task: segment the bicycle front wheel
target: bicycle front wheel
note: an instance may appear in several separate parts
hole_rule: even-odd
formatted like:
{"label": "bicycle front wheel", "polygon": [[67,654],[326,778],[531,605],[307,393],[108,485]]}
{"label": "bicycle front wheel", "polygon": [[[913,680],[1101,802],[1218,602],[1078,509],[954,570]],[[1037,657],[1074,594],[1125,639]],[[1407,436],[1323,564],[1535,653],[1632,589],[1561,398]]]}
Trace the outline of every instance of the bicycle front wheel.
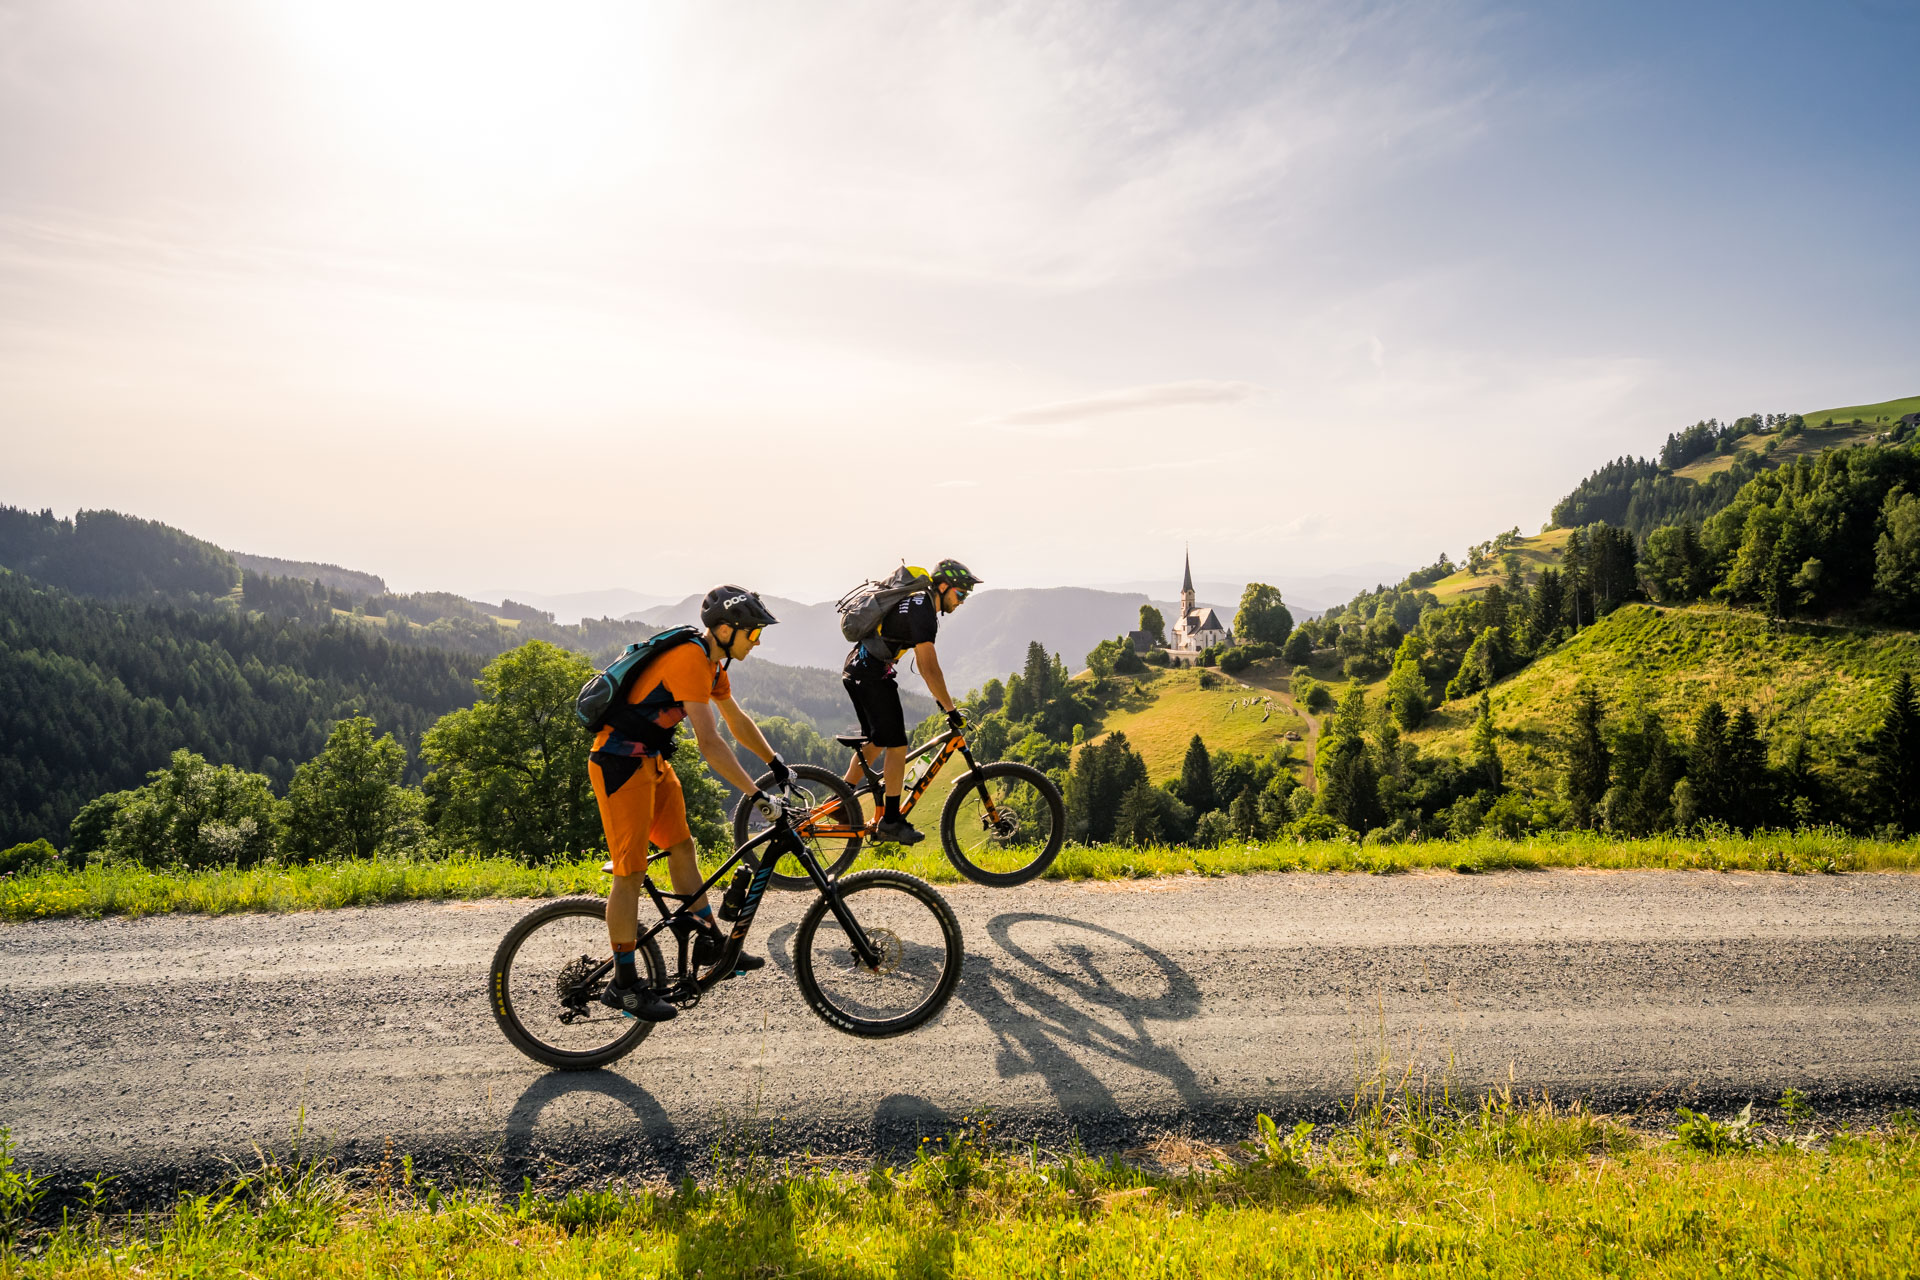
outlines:
{"label": "bicycle front wheel", "polygon": [[1042,772],[1017,762],[1002,761],[985,765],[958,780],[943,809],[941,823],[942,843],[951,863],[969,880],[996,887],[1019,885],[1039,876],[1053,863],[1063,844],[1065,825],[1064,804],[1057,786]]}
{"label": "bicycle front wheel", "polygon": [[823,896],[814,903],[800,923],[792,943],[796,984],[815,1013],[835,1028],[860,1037],[879,1038],[901,1034],[922,1025],[943,1010],[959,981],[963,959],[960,923],[945,899],[925,881],[894,869],[874,869],[847,876],[836,887],[843,907],[879,955],[879,963],[869,968]]}
{"label": "bicycle front wheel", "polygon": [[[841,875],[852,865],[860,850],[864,831],[864,817],[860,802],[844,779],[828,770],[809,764],[790,765],[793,780],[788,799],[804,812],[796,817],[795,830],[828,875]],[[797,858],[784,853],[775,861],[767,881],[771,887],[787,890],[811,889],[814,884]],[[766,823],[748,797],[741,797],[732,820],[736,848],[766,831]],[[764,790],[774,785],[770,772],[756,780],[756,786]]]}
{"label": "bicycle front wheel", "polygon": [[[515,924],[500,943],[489,971],[489,999],[496,1020],[509,1041],[534,1060],[562,1070],[583,1070],[601,1067],[627,1054],[647,1036],[654,1024],[630,1018],[598,1002],[600,994],[611,977],[605,899],[578,895],[541,904]],[[650,938],[635,955],[644,981],[657,986],[664,968],[658,949]],[[590,976],[604,965],[609,971]]]}

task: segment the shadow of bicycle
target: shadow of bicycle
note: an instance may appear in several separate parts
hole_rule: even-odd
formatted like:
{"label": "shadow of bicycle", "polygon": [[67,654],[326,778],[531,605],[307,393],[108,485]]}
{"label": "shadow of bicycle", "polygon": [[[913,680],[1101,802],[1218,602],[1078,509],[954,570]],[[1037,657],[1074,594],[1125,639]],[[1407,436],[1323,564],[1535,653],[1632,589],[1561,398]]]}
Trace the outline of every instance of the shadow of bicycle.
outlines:
{"label": "shadow of bicycle", "polygon": [[543,1172],[563,1172],[567,1181],[577,1181],[582,1175],[680,1178],[690,1171],[677,1125],[653,1096],[631,1080],[610,1070],[555,1072],[536,1077],[517,1099],[503,1126],[501,1161],[505,1185],[516,1185],[523,1174],[539,1179]]}
{"label": "shadow of bicycle", "polygon": [[1111,1111],[1117,1106],[1112,1092],[1088,1063],[1101,1059],[1165,1078],[1189,1105],[1206,1098],[1198,1077],[1174,1049],[1156,1040],[1154,1025],[1191,1019],[1199,1010],[1198,985],[1178,964],[1151,946],[1112,929],[1062,916],[1012,912],[989,920],[987,934],[993,946],[972,951],[957,997],[984,1020],[996,1040],[995,1069],[1002,1080],[1035,1073],[1044,1080],[1063,1111]]}

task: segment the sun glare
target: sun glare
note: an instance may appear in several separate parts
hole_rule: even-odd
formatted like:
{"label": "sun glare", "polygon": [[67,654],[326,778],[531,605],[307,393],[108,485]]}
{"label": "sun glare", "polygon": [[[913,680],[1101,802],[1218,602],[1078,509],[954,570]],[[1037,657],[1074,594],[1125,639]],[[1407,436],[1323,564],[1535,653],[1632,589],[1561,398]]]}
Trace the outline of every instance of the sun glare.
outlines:
{"label": "sun glare", "polygon": [[283,11],[293,45],[312,67],[328,127],[351,131],[343,141],[351,150],[433,187],[503,198],[546,196],[603,180],[610,170],[628,174],[662,142],[667,90],[663,40],[671,27],[670,8],[647,5],[531,5],[445,0],[395,4],[380,0],[331,0],[322,5],[292,4]]}

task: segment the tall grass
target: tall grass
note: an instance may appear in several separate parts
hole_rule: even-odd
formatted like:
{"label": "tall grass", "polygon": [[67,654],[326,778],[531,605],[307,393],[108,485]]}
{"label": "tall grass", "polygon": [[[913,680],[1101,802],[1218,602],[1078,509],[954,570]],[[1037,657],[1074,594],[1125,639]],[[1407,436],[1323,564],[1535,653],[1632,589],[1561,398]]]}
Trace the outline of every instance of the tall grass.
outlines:
{"label": "tall grass", "polygon": [[[1460,841],[1361,846],[1345,841],[1243,843],[1203,849],[1178,846],[1068,845],[1046,875],[1053,880],[1111,880],[1180,875],[1220,876],[1261,872],[1392,873],[1429,869],[1466,873],[1560,868],[1767,871],[1797,874],[1920,870],[1920,839],[1889,841],[1815,829],[1744,836],[1725,833],[1623,840],[1592,833],[1559,833],[1518,840],[1479,836]],[[454,857],[442,860],[347,860],[292,867],[175,871],[96,865],[77,872],[56,868],[0,880],[0,920],[18,921],[65,917],[135,916],[178,912],[216,914],[347,908],[408,901],[544,897],[605,890],[601,856],[529,866],[507,858]],[[897,857],[863,851],[857,866],[898,866],[937,883],[961,881],[932,839]]]}
{"label": "tall grass", "polygon": [[924,1143],[909,1162],[836,1172],[752,1162],[707,1185],[614,1186],[549,1196],[527,1184],[516,1197],[422,1183],[391,1152],[374,1168],[347,1172],[313,1160],[272,1160],[212,1194],[184,1196],[172,1212],[108,1217],[99,1203],[23,1234],[12,1256],[0,1251],[0,1276],[658,1276],[961,1276],[1176,1277],[1258,1274],[1553,1276],[1664,1274],[1907,1276],[1920,1269],[1920,1140],[1911,1128],[1834,1135],[1813,1127],[1713,1153],[1585,1111],[1494,1094],[1461,1108],[1404,1112],[1390,1123],[1281,1127],[1263,1115],[1250,1141],[1222,1148],[1166,1133],[1124,1159],[995,1143],[986,1121]]}

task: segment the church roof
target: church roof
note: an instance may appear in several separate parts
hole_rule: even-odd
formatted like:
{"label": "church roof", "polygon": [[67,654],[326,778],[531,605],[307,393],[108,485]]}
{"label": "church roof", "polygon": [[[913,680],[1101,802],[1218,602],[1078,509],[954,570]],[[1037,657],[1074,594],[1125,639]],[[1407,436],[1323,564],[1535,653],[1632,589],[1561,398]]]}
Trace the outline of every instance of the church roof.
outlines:
{"label": "church roof", "polygon": [[1183,593],[1190,593],[1194,591],[1190,565],[1190,550],[1185,556],[1185,570],[1182,588]]}
{"label": "church roof", "polygon": [[1213,630],[1218,631],[1226,631],[1225,626],[1221,622],[1215,610],[1210,607],[1203,611],[1190,616],[1197,619],[1192,628],[1197,631]]}

